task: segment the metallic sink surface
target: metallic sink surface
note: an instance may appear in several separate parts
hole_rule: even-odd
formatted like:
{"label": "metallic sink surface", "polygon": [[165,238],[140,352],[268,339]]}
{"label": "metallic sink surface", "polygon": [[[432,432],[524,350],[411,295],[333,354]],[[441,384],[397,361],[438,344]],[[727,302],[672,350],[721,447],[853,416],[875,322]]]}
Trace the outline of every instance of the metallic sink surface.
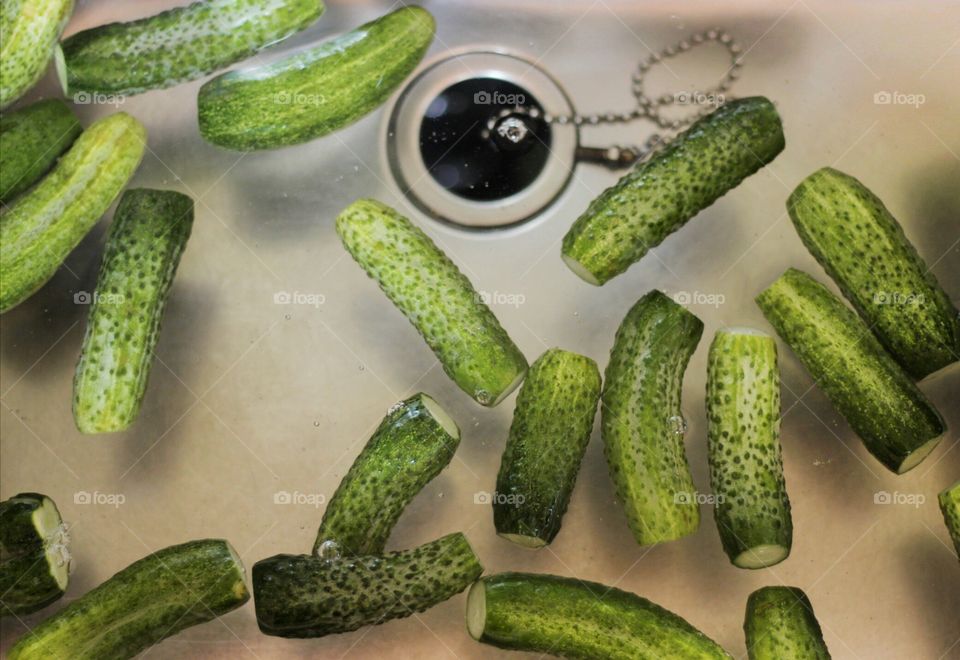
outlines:
{"label": "metallic sink surface", "polygon": [[[776,101],[784,121],[788,147],[774,162],[705,211],[626,274],[597,289],[580,281],[560,262],[558,242],[572,221],[617,174],[598,166],[580,164],[558,200],[531,223],[501,233],[471,234],[431,221],[401,197],[385,159],[386,114],[383,110],[328,138],[280,151],[242,155],[205,145],[197,133],[195,99],[200,82],[121,100],[119,107],[147,124],[150,150],[132,185],[181,189],[197,199],[197,220],[173,289],[142,414],[134,428],[113,437],[83,437],[74,429],[70,409],[72,376],[88,308],[74,298],[93,289],[108,215],[42,291],[2,318],[0,495],[34,490],[53,496],[71,529],[75,569],[66,599],[23,621],[32,626],[136,559],[161,547],[200,537],[227,537],[249,566],[269,554],[310,551],[323,505],[390,404],[421,389],[436,397],[464,429],[457,459],[410,505],[389,542],[390,549],[409,547],[456,530],[464,530],[488,571],[525,570],[576,576],[637,592],[687,618],[739,658],[745,656],[742,621],[746,596],[761,585],[787,583],[807,590],[834,658],[960,659],[960,569],[938,511],[935,493],[960,477],[960,371],[939,374],[921,384],[952,427],[939,448],[913,472],[897,478],[872,459],[782,342],[784,466],[796,524],[792,557],[769,570],[743,571],[728,564],[707,505],[699,533],[676,542],[642,549],[633,542],[611,489],[598,432],[590,444],[562,530],[553,546],[534,553],[495,537],[489,505],[475,503],[493,484],[516,396],[492,410],[482,409],[449,382],[415,331],[344,252],[332,229],[335,214],[358,196],[371,196],[400,207],[434,236],[493,303],[494,311],[530,360],[552,345],[585,353],[605,366],[615,329],[630,304],[654,286],[685,300],[707,328],[687,371],[684,392],[688,455],[700,491],[708,491],[703,398],[706,350],[714,330],[724,325],[751,325],[770,331],[751,298],[791,264],[827,278],[799,242],[783,206],[791,188],[816,168],[831,164],[860,178],[887,203],[953,300],[960,300],[960,87],[960,6],[955,2],[888,3],[819,1],[706,3],[490,0],[483,2],[424,2],[438,20],[438,34],[423,67],[453,49],[504,49],[536,62],[562,84],[580,112],[628,109],[630,75],[638,59],[695,31],[720,24],[749,50],[735,95],[764,94]],[[155,658],[512,657],[471,640],[464,629],[462,594],[419,616],[320,640],[284,640],[259,634],[252,602],[215,622],[188,630],[148,651]],[[343,31],[390,9],[390,2],[332,2],[319,23],[256,61]],[[177,2],[81,1],[67,32],[154,13]],[[581,141],[592,146],[643,143],[649,124],[583,129]],[[85,124],[116,109],[103,104],[76,106]],[[26,630],[18,621],[3,621],[3,650]],[[50,76],[30,98],[58,93]],[[683,85],[668,74],[658,78],[666,92]]]}

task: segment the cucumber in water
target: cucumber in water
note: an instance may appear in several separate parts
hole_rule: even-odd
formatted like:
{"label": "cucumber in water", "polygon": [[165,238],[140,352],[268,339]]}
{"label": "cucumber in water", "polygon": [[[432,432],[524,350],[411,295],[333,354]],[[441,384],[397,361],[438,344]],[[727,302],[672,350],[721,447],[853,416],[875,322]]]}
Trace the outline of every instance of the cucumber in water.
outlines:
{"label": "cucumber in water", "polygon": [[124,113],[117,113],[98,121],[84,131],[51,173],[29,192],[17,199],[14,205],[0,212],[0,313],[7,311],[29,297],[52,277],[66,257],[107,210],[138,167],[145,149],[146,135],[144,127],[135,119]]}
{"label": "cucumber in water", "polygon": [[695,123],[662,150],[641,163],[593,201],[576,221],[563,239],[562,253],[564,261],[576,274],[590,284],[601,285],[627,269],[695,215],[776,157],[785,146],[780,117],[772,103],[764,97],[752,97],[729,102]]}
{"label": "cucumber in water", "polygon": [[4,114],[0,119],[0,202],[6,203],[28,188],[51,169],[60,155],[69,148],[82,131],[82,127],[74,114],[64,102],[58,99],[50,99],[38,102],[12,113]]}
{"label": "cucumber in water", "polygon": [[461,592],[480,576],[483,570],[465,537],[456,532],[413,549],[382,555],[346,558],[309,555],[279,555],[257,562],[252,569],[257,621],[263,633],[282,637],[305,638],[352,631],[367,625],[375,625],[421,612]]}
{"label": "cucumber in water", "polygon": [[127,23],[111,23],[80,32],[65,40],[56,51],[57,69],[65,95],[94,94],[133,95],[149,90],[165,88],[199,78],[243,59],[307,27],[321,15],[325,5],[319,0],[205,0],[165,11],[159,14]]}
{"label": "cucumber in water", "polygon": [[943,515],[946,526],[950,535],[959,558],[960,558],[960,482],[959,482],[941,492],[938,497],[939,506]]}
{"label": "cucumber in water", "polygon": [[935,448],[946,429],[943,419],[911,379],[883,348],[860,318],[824,286],[805,273],[791,268],[757,297],[756,301],[765,316],[783,340],[790,346],[816,382],[864,443],[867,449],[888,469],[901,474],[915,467]]}
{"label": "cucumber in water", "polygon": [[445,371],[458,386],[482,405],[495,406],[520,384],[527,369],[527,361],[465,276],[422,230],[390,207],[374,200],[362,199],[353,203],[336,218],[336,230],[348,252],[418,330],[440,361]]}
{"label": "cucumber in water", "polygon": [[540,547],[553,541],[560,528],[591,433],[601,388],[601,378],[595,362],[585,356],[555,348],[547,351],[532,364],[519,392],[507,443],[501,462],[493,505],[495,527],[500,536],[526,547]]}
{"label": "cucumber in water", "polygon": [[600,584],[550,575],[518,573],[502,573],[484,577],[472,586],[468,595],[466,617],[468,631],[475,640],[501,648],[567,657],[601,660],[729,660],[733,658],[718,645],[679,616],[637,595]]}
{"label": "cucumber in water", "polygon": [[245,151],[276,148],[305,142],[328,134],[355,122],[383,103],[420,62],[433,38],[435,26],[434,18],[421,7],[404,6],[335,39],[267,66],[230,72],[211,80],[201,88],[198,99],[198,115],[201,135],[212,144],[232,149]]}
{"label": "cucumber in water", "polygon": [[460,432],[456,424],[437,402],[425,394],[419,393],[391,408],[345,476],[327,506],[314,544],[314,553],[322,552],[326,544],[335,543],[343,556],[374,555],[382,553],[391,531],[405,507],[451,460],[459,444]]}
{"label": "cucumber in water", "polygon": [[806,660],[830,660],[830,654],[823,640],[821,630],[807,595],[800,588],[783,586],[762,587],[748,597],[744,627],[749,660],[783,660],[787,659]]}
{"label": "cucumber in water", "polygon": [[793,191],[787,203],[789,214],[804,244],[834,281],[888,351],[914,378],[921,378],[960,359],[960,314],[905,235],[902,228],[880,199],[855,178],[831,168],[823,168],[809,176]]}
{"label": "cucumber in water", "polygon": [[618,497],[624,504],[630,529],[639,544],[643,545],[678,539],[696,531],[700,520],[698,500],[684,449],[685,424],[680,407],[683,377],[687,364],[702,335],[703,324],[695,315],[655,289],[642,297],[629,311],[619,327],[605,374],[602,398],[601,425],[606,457]]}
{"label": "cucumber in water", "polygon": [[249,599],[242,563],[232,547],[224,540],[213,539],[193,541],[165,548],[136,561],[24,635],[9,652],[8,660],[36,660],[50,658],[69,658],[73,660],[95,660],[132,658],[157,643],[189,627],[210,621],[240,606]]}
{"label": "cucumber in water", "polygon": [[127,190],[121,198],[109,231],[98,281],[74,378],[73,415],[78,430],[83,433],[104,433],[120,431],[130,426],[137,418],[146,388],[168,293],[182,253],[192,228],[194,207],[192,198],[177,192],[143,189]]}
{"label": "cucumber in water", "polygon": [[42,77],[54,52],[55,46],[72,13],[74,4],[73,0],[3,0],[0,6],[0,109],[6,108],[29,90]]}
{"label": "cucumber in water", "polygon": [[706,406],[708,422],[708,450],[712,489],[716,496],[715,517],[723,547],[733,564],[742,568],[759,568],[776,564],[789,556],[792,540],[792,517],[784,479],[779,437],[780,417],[780,384],[776,345],[770,335],[748,328],[731,328],[718,331],[711,345],[708,360]]}
{"label": "cucumber in water", "polygon": [[26,615],[41,609],[59,599],[67,588],[71,558],[68,549],[68,536],[55,503],[48,497],[34,493],[22,493],[0,503],[0,615]]}

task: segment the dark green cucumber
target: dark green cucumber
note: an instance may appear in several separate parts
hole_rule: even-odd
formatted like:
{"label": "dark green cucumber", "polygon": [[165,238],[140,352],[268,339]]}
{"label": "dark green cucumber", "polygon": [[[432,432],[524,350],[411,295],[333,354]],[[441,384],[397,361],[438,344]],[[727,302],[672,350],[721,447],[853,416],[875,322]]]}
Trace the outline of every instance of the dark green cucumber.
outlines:
{"label": "dark green cucumber", "polygon": [[749,660],[830,660],[830,654],[824,642],[821,630],[809,600],[804,592],[797,587],[773,586],[759,589],[750,595],[747,602],[744,628]]}
{"label": "dark green cucumber", "polygon": [[27,633],[10,651],[8,660],[28,660],[52,658],[69,658],[73,660],[102,660],[131,658],[157,643],[189,627],[210,621],[240,606],[249,599],[242,563],[232,547],[224,540],[209,539],[193,541],[165,548],[138,560]]}
{"label": "dark green cucumber", "polygon": [[466,618],[468,631],[475,640],[501,648],[574,658],[604,660],[731,659],[722,648],[679,616],[637,595],[600,584],[550,575],[518,573],[502,573],[482,578],[472,586],[468,596]]}
{"label": "dark green cucumber", "polygon": [[946,526],[950,535],[959,558],[960,558],[960,482],[958,482],[951,487],[941,492],[938,497],[939,505],[945,521]]}
{"label": "dark green cucumber", "polygon": [[74,114],[64,102],[58,99],[50,99],[35,103],[18,111],[0,117],[0,202],[6,202],[28,188],[51,169],[60,155],[69,148],[82,131],[82,127]]}
{"label": "dark green cucumber", "polygon": [[124,113],[117,113],[96,122],[83,132],[52,172],[30,191],[16,200],[14,205],[0,212],[0,314],[26,299],[51,278],[66,257],[107,210],[138,167],[146,146],[146,131],[137,120]]}
{"label": "dark green cucumber", "polygon": [[831,168],[823,168],[806,178],[789,197],[787,207],[795,228],[808,249],[834,281],[888,351],[914,378],[921,378],[960,359],[960,314],[905,235],[901,226],[878,198],[857,179]]}
{"label": "dark green cucumber", "polygon": [[785,146],[780,118],[772,103],[764,97],[752,97],[729,102],[695,123],[666,147],[643,162],[596,198],[576,221],[563,239],[562,255],[565,262],[580,277],[593,285],[601,285],[624,271],[691,218],[773,159]]}
{"label": "dark green cucumber", "polygon": [[361,199],[350,205],[336,219],[336,230],[349,253],[418,330],[440,361],[445,371],[461,389],[485,406],[495,406],[519,385],[528,367],[525,358],[474,289],[471,283],[426,234],[389,206],[371,199]]}
{"label": "dark green cucumber", "polygon": [[198,99],[198,114],[201,135],[212,144],[237,150],[271,149],[305,142],[328,134],[355,122],[383,103],[419,63],[432,41],[435,25],[433,17],[421,7],[405,6],[321,45],[264,67],[230,72],[211,80],[201,88]]}
{"label": "dark green cucumber", "polygon": [[127,23],[111,23],[80,32],[65,40],[56,51],[57,69],[65,94],[73,96],[79,93],[93,94],[133,95],[152,89],[161,89],[199,78],[237,62],[307,27],[323,13],[324,6],[321,0],[207,0],[168,10],[156,15]]}
{"label": "dark green cucumber", "polygon": [[790,504],[786,491],[779,438],[780,420],[780,383],[776,345],[770,335],[748,328],[730,328],[717,332],[711,345],[708,360],[706,406],[708,422],[708,450],[712,488],[716,498],[714,513],[723,548],[734,565],[743,568],[760,568],[778,563],[789,555],[792,542],[792,522]]}
{"label": "dark green cucumber", "polygon": [[0,109],[4,109],[23,95],[42,77],[54,52],[54,48],[73,11],[74,0],[3,0],[0,6]]}
{"label": "dark green cucumber", "polygon": [[22,493],[0,503],[0,615],[26,615],[43,608],[59,599],[67,589],[70,561],[66,529],[54,502],[46,496],[33,493]]}
{"label": "dark green cucumber", "polygon": [[193,223],[194,204],[191,198],[178,192],[143,189],[133,189],[122,195],[110,227],[97,285],[74,378],[73,415],[78,430],[83,433],[103,433],[120,431],[130,426],[137,418],[146,387],[169,290]]}
{"label": "dark green cucumber", "polygon": [[464,590],[481,575],[483,569],[465,537],[456,532],[416,548],[382,555],[347,558],[323,558],[312,555],[279,555],[257,562],[252,569],[257,622],[262,633],[283,637],[306,638],[346,632],[424,611]]}
{"label": "dark green cucumber", "polygon": [[684,371],[702,335],[703,324],[697,317],[655,289],[642,297],[629,311],[619,327],[604,378],[601,415],[604,447],[610,471],[618,496],[624,504],[629,525],[637,542],[643,545],[677,539],[696,531],[700,520],[698,499],[684,451],[685,424],[680,407]]}
{"label": "dark green cucumber", "polygon": [[756,301],[765,316],[780,336],[793,350],[816,382],[862,440],[869,451],[889,469],[901,474],[913,468],[935,448],[946,429],[941,416],[910,378],[884,349],[859,317],[825,287],[805,273],[791,268],[757,297]]}
{"label": "dark green cucumber", "polygon": [[459,444],[460,432],[456,424],[437,402],[425,394],[419,393],[391,408],[341,482],[326,508],[314,546],[314,553],[324,552],[324,544],[335,543],[342,556],[373,555],[382,553],[391,531],[406,506],[451,460]]}
{"label": "dark green cucumber", "polygon": [[493,505],[495,527],[499,535],[518,544],[530,547],[540,547],[553,541],[560,528],[591,433],[601,388],[601,378],[595,362],[584,356],[555,348],[547,351],[533,363],[519,392],[508,439],[501,462]]}

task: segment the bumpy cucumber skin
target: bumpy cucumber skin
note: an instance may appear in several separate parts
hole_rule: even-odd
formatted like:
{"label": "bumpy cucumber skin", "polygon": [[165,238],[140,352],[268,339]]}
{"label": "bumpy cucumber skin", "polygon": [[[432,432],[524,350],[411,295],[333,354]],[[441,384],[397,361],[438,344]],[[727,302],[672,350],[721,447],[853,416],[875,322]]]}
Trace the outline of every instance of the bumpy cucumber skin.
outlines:
{"label": "bumpy cucumber skin", "polygon": [[808,660],[830,660],[830,654],[823,640],[822,633],[809,600],[802,590],[796,587],[772,586],[762,588],[752,593],[748,598],[744,627],[749,660],[783,660],[789,658]]}
{"label": "bumpy cucumber skin", "polygon": [[51,58],[56,44],[72,13],[74,4],[73,0],[3,0],[0,12],[0,109],[6,108],[30,89],[43,75]]}
{"label": "bumpy cucumber skin", "polygon": [[483,569],[465,537],[456,532],[416,548],[377,556],[325,559],[309,555],[279,555],[257,562],[252,569],[257,621],[262,632],[269,635],[296,638],[316,637],[346,632],[424,611],[464,590],[482,574]]}
{"label": "bumpy cucumber skin", "polygon": [[51,168],[62,153],[67,150],[82,131],[79,121],[67,105],[59,99],[48,99],[36,103],[0,118],[0,202],[7,202],[31,186]]}
{"label": "bumpy cucumber skin", "polygon": [[792,542],[792,516],[784,478],[780,442],[780,384],[776,345],[772,338],[764,334],[721,330],[716,333],[708,357],[706,407],[708,422],[708,451],[712,489],[717,497],[714,514],[724,550],[733,562],[747,551],[766,545],[780,546],[789,552]]}
{"label": "bumpy cucumber skin", "polygon": [[42,537],[34,524],[33,515],[46,501],[55,507],[50,499],[43,495],[34,493],[22,493],[0,503],[0,616],[11,615],[25,615],[39,610],[56,601],[64,594],[64,590],[51,573],[46,554],[49,544],[57,540]]}
{"label": "bumpy cucumber skin", "polygon": [[483,631],[477,640],[504,649],[533,652],[572,658],[585,658],[610,660],[731,659],[722,648],[679,616],[637,595],[597,583],[548,575],[520,573],[502,573],[481,578],[471,589],[485,589],[486,616]]}
{"label": "bumpy cucumber skin", "polygon": [[131,658],[153,645],[189,627],[209,621],[238,607],[249,599],[243,568],[229,544],[224,540],[208,539],[193,541],[166,548],[138,560],[80,598],[26,634],[9,652],[9,660],[30,660],[44,658],[70,658],[74,660],[102,660]]}
{"label": "bumpy cucumber skin", "polygon": [[960,315],[905,235],[901,226],[879,199],[857,179],[831,168],[823,168],[806,178],[789,196],[787,208],[797,232],[808,249],[835,282],[887,350],[914,378],[921,378],[960,359]]}
{"label": "bumpy cucumber skin", "polygon": [[355,122],[383,103],[420,62],[432,40],[435,28],[434,18],[425,10],[415,6],[406,6],[317,47],[264,67],[227,73],[208,82],[201,88],[198,98],[198,115],[201,135],[210,143],[235,150],[271,149],[305,142],[328,134]]}
{"label": "bumpy cucumber skin", "polygon": [[960,558],[960,482],[958,482],[951,487],[941,492],[938,497],[938,501],[948,530],[959,558]]}
{"label": "bumpy cucumber skin", "polygon": [[784,147],[784,136],[780,119],[772,103],[764,97],[751,97],[730,102],[695,123],[663,150],[642,163],[595,199],[575,222],[563,239],[562,253],[568,259],[576,262],[600,285],[623,272],[699,212],[773,159]]}
{"label": "bumpy cucumber skin", "polygon": [[86,434],[116,432],[128,428],[137,418],[146,387],[170,286],[193,225],[194,204],[192,198],[177,192],[133,188],[122,195],[109,231],[97,285],[74,378],[73,415],[78,430]]}
{"label": "bumpy cucumber skin", "polygon": [[943,419],[911,379],[883,348],[858,316],[824,286],[802,271],[791,268],[756,298],[758,306],[779,335],[791,348],[832,403],[862,440],[869,451],[890,470],[901,473],[916,465],[916,457],[910,458],[919,448],[928,453],[946,429]]}
{"label": "bumpy cucumber skin", "polygon": [[393,407],[374,433],[341,482],[326,508],[313,550],[316,554],[324,541],[335,541],[344,557],[382,554],[392,528],[411,499],[448,465],[458,447],[460,438],[451,436],[433,417],[422,401],[423,394],[417,394]]}
{"label": "bumpy cucumber skin", "polygon": [[322,14],[325,5],[319,0],[208,0],[176,8],[129,23],[111,23],[75,34],[61,44],[61,79],[66,94],[93,93],[132,95],[153,89],[161,89],[199,78],[247,57],[307,27]]}
{"label": "bumpy cucumber skin", "polygon": [[0,313],[7,311],[30,296],[51,278],[66,257],[107,210],[138,167],[145,149],[146,135],[144,127],[134,118],[124,113],[117,113],[94,123],[84,131],[50,174],[0,215]]}
{"label": "bumpy cucumber skin", "polygon": [[554,348],[547,351],[532,364],[519,392],[508,439],[501,462],[493,505],[495,527],[498,533],[528,537],[549,545],[559,531],[591,433],[601,389],[601,379],[596,363],[585,356]]}
{"label": "bumpy cucumber skin", "polygon": [[461,389],[485,406],[494,406],[519,384],[528,366],[525,358],[474,289],[471,283],[426,234],[389,206],[371,199],[361,199],[348,206],[336,219],[336,231],[350,254],[418,330],[440,361],[445,371]]}
{"label": "bumpy cucumber skin", "polygon": [[618,329],[604,378],[601,414],[604,449],[617,494],[624,504],[630,528],[638,543],[642,545],[678,539],[697,530],[700,518],[695,488],[684,451],[683,424],[680,406],[683,377],[688,362],[702,335],[703,323],[694,315],[655,289],[642,297],[629,311]]}

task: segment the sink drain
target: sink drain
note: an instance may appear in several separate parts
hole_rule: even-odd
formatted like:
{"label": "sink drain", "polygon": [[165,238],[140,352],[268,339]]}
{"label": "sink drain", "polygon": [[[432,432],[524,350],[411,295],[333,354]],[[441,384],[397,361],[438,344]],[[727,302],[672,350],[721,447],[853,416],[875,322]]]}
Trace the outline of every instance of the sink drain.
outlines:
{"label": "sink drain", "polygon": [[391,111],[387,129],[387,156],[392,173],[404,194],[422,211],[440,221],[471,228],[500,228],[529,220],[556,199],[570,179],[578,137],[575,125],[550,125],[539,118],[544,114],[569,114],[573,108],[565,93],[554,80],[532,63],[512,55],[490,52],[472,52],[448,56],[423,71],[402,91]]}

